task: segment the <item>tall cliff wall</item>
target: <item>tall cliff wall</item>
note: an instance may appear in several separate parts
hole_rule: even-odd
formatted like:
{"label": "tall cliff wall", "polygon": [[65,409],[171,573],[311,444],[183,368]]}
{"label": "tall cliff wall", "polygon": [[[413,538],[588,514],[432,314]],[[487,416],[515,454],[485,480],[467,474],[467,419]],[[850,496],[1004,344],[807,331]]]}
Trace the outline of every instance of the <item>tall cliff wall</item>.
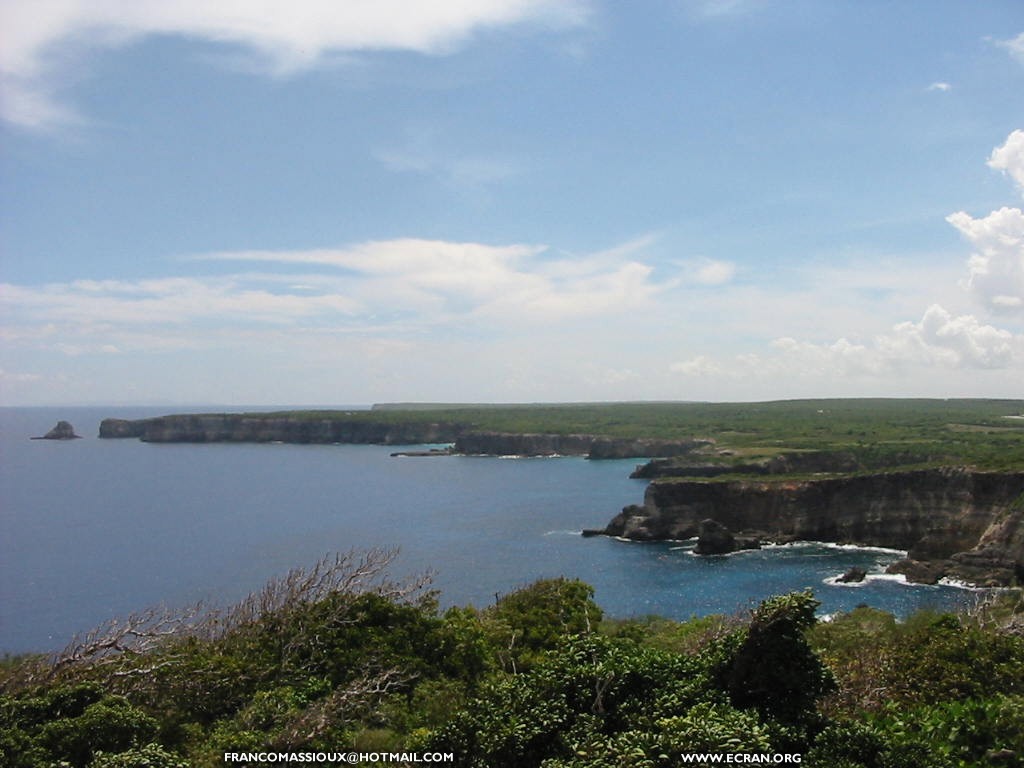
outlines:
{"label": "tall cliff wall", "polygon": [[734,532],[776,541],[793,539],[890,547],[908,550],[909,560],[931,564],[922,581],[948,575],[979,583],[1008,583],[1024,576],[1024,472],[981,472],[960,468],[936,469],[790,481],[744,481],[657,480],[648,485],[643,506],[626,507],[602,532],[636,540],[687,539],[698,535],[702,520],[713,520]]}
{"label": "tall cliff wall", "polygon": [[99,434],[101,438],[138,438],[147,442],[247,442],[395,444],[454,443],[454,453],[473,455],[516,455],[529,456],[576,455],[599,459],[684,455],[710,443],[699,439],[673,441],[598,437],[593,435],[526,434],[479,431],[459,423],[352,419],[336,417],[276,416],[233,414],[201,414],[197,415],[175,415],[139,420],[106,419],[101,422]]}
{"label": "tall cliff wall", "polygon": [[405,423],[371,422],[338,418],[311,418],[251,416],[232,414],[206,414],[202,415],[177,415],[137,420],[106,419],[101,422],[99,436],[103,438],[137,437],[146,442],[254,442],[382,444],[386,445],[451,442],[466,429],[458,424],[415,422]]}

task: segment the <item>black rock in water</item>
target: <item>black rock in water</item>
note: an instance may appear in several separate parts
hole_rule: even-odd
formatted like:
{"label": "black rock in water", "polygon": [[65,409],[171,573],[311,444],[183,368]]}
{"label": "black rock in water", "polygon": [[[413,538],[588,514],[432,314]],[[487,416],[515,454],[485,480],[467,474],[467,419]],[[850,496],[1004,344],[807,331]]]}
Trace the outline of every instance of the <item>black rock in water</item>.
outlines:
{"label": "black rock in water", "polygon": [[51,430],[41,437],[35,437],[31,439],[61,440],[77,439],[81,437],[75,433],[73,427],[69,422],[61,420]]}
{"label": "black rock in water", "polygon": [[849,569],[845,574],[837,578],[837,582],[842,583],[858,583],[863,582],[866,577],[866,570],[860,567],[854,566]]}
{"label": "black rock in water", "polygon": [[711,555],[731,553],[737,549],[735,538],[728,528],[715,520],[711,519],[701,520],[698,541],[694,551],[698,555]]}

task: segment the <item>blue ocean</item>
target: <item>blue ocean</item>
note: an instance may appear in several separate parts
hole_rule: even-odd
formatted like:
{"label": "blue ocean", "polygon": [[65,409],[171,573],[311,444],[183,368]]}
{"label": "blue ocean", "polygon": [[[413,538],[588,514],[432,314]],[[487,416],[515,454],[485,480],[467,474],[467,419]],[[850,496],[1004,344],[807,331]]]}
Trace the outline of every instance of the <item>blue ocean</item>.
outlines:
{"label": "blue ocean", "polygon": [[[0,653],[56,650],[74,635],[115,617],[155,605],[184,606],[199,600],[226,605],[261,587],[267,579],[330,554],[370,548],[399,548],[394,576],[431,572],[443,605],[489,605],[499,596],[542,577],[575,576],[595,586],[597,600],[609,616],[624,617],[658,614],[674,618],[747,611],[769,595],[812,587],[826,614],[868,604],[903,616],[922,606],[942,609],[971,604],[979,593],[949,586],[911,586],[881,575],[898,553],[804,544],[710,558],[695,557],[686,544],[645,544],[579,536],[581,529],[603,527],[624,505],[641,502],[646,482],[627,477],[638,461],[590,461],[579,458],[392,458],[395,446],[244,444],[146,444],[134,439],[101,440],[96,437],[102,417],[139,418],[184,410],[165,408],[0,408]],[[70,421],[83,439],[70,441],[29,440],[48,431],[60,418]],[[856,564],[873,574],[862,586],[839,586],[829,582]],[[218,406],[187,411],[224,411]]]}

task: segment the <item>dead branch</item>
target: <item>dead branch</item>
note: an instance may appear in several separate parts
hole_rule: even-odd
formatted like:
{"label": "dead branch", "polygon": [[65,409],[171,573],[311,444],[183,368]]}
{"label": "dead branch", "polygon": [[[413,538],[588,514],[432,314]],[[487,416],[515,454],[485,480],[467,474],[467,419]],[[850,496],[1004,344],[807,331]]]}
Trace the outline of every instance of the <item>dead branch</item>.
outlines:
{"label": "dead branch", "polygon": [[[309,568],[295,568],[282,577],[271,579],[265,586],[226,610],[215,610],[202,603],[176,610],[160,606],[109,621],[86,633],[75,636],[67,646],[44,664],[26,665],[15,685],[30,684],[41,679],[50,679],[67,671],[82,667],[108,666],[170,647],[169,642],[193,638],[204,641],[218,641],[239,628],[274,615],[294,613],[296,609],[322,601],[335,594],[356,596],[372,593],[394,602],[410,602],[418,596],[422,597],[432,580],[430,572],[398,582],[387,577],[386,570],[398,555],[398,550],[373,549],[362,553],[352,552],[324,557]],[[121,666],[111,671],[111,678],[139,677],[176,663],[180,658],[172,653],[152,660],[151,664]],[[346,601],[339,601],[337,615],[329,618],[333,622],[345,622]]]}
{"label": "dead branch", "polygon": [[51,659],[47,677],[54,677],[67,667],[86,665],[95,666],[108,664],[126,656],[138,656],[152,651],[170,638],[187,636],[204,621],[208,612],[202,603],[197,603],[184,609],[173,610],[163,606],[154,607],[119,619],[114,619],[82,635],[76,635],[68,645]]}
{"label": "dead branch", "polygon": [[393,667],[384,669],[372,670],[347,684],[336,689],[326,698],[309,706],[299,717],[295,719],[275,743],[269,746],[275,748],[297,748],[307,744],[341,723],[350,722],[377,709],[385,697],[408,686],[417,677]]}

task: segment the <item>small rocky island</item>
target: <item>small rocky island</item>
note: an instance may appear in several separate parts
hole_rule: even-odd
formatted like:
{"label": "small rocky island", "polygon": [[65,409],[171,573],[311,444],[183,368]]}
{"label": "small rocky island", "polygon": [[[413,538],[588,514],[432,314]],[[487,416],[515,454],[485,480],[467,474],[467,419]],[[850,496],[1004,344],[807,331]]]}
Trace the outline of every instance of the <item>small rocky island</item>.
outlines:
{"label": "small rocky island", "polygon": [[65,440],[80,439],[81,436],[76,434],[72,425],[67,421],[61,420],[50,430],[45,435],[37,437],[32,437],[33,440]]}

